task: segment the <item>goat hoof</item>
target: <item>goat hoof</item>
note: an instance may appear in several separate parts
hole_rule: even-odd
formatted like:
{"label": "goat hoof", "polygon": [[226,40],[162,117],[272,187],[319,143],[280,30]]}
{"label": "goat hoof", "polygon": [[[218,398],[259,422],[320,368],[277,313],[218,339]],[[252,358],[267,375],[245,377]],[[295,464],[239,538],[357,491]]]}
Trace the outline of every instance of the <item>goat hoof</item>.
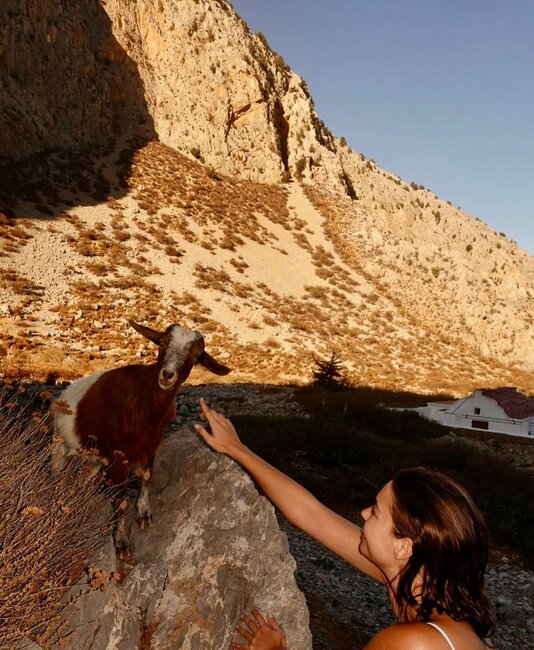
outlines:
{"label": "goat hoof", "polygon": [[115,545],[116,557],[120,560],[129,560],[132,555],[132,551],[131,547],[129,543],[121,543]]}
{"label": "goat hoof", "polygon": [[146,513],[140,516],[139,516],[137,520],[141,530],[143,530],[152,526],[152,515],[148,513]]}
{"label": "goat hoof", "polygon": [[122,549],[116,551],[116,556],[118,560],[125,561],[129,560],[131,557],[131,553],[130,549]]}

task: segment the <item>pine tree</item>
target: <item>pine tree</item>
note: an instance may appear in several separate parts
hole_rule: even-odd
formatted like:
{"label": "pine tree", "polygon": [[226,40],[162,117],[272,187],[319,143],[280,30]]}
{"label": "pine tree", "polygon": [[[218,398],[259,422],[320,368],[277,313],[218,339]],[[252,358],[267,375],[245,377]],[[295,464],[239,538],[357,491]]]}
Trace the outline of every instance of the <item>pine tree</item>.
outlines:
{"label": "pine tree", "polygon": [[347,386],[348,382],[346,376],[346,372],[341,359],[335,351],[333,351],[327,360],[318,359],[314,356],[314,361],[316,368],[313,372],[314,379],[313,384],[314,385],[330,389],[339,389]]}

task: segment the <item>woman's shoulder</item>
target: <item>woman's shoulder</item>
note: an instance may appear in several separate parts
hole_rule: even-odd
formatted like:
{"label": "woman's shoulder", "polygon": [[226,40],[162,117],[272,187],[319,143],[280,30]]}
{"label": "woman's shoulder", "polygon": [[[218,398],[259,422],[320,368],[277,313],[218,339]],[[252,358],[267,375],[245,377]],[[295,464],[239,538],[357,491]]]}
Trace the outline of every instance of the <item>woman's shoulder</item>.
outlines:
{"label": "woman's shoulder", "polygon": [[404,648],[412,650],[426,650],[435,648],[434,637],[432,633],[432,628],[424,623],[398,623],[382,630],[365,646],[365,650],[400,650]]}
{"label": "woman's shoulder", "polygon": [[[441,649],[450,650],[450,646],[443,636],[439,639],[440,632],[432,626],[422,622],[402,623],[393,625],[381,631],[365,646],[365,650],[436,650]],[[469,629],[457,630],[454,636],[458,641],[457,650],[464,648],[476,649],[485,647],[469,626]]]}

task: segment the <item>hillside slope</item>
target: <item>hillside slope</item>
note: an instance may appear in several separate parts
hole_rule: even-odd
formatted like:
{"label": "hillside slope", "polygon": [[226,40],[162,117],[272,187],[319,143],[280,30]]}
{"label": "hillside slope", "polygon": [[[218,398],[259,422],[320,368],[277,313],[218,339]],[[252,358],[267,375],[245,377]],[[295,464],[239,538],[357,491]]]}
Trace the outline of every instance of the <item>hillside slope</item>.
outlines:
{"label": "hillside slope", "polygon": [[[27,219],[3,227],[8,236],[18,232],[21,238],[4,240],[8,245],[1,260],[6,301],[3,316],[4,344],[5,366],[15,375],[17,368],[67,376],[153,354],[153,350],[126,325],[129,318],[163,327],[174,320],[202,330],[211,349],[234,368],[233,380],[273,382],[302,380],[310,376],[312,354],[325,356],[335,347],[346,362],[353,380],[371,384],[408,387],[419,390],[460,390],[481,384],[514,383],[529,388],[530,374],[483,357],[461,338],[418,322],[383,279],[366,270],[364,262],[345,253],[340,215],[329,219],[317,190],[310,192],[299,184],[267,185],[224,177],[161,144],[153,141],[136,151],[129,168],[128,189],[123,198],[67,209],[59,218]],[[329,196],[350,211],[356,210],[346,198]],[[105,175],[108,164],[102,160],[100,175]]]}

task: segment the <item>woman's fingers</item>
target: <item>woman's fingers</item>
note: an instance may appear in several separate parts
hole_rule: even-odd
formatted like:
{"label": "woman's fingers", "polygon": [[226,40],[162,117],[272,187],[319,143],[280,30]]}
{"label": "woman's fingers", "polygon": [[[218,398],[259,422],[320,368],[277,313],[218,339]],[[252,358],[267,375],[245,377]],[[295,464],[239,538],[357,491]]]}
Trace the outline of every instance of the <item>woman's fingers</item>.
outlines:
{"label": "woman's fingers", "polygon": [[268,614],[268,620],[269,624],[273,630],[277,632],[280,636],[281,645],[283,648],[287,648],[287,644],[284,632],[272,614]]}
{"label": "woman's fingers", "polygon": [[216,451],[220,453],[226,453],[226,448],[222,442],[218,440],[216,436],[207,431],[203,426],[199,424],[195,424],[195,429],[209,446]]}
{"label": "woman's fingers", "polygon": [[253,608],[251,611],[252,615],[253,615],[257,622],[257,626],[266,625],[267,625],[267,622],[261,613],[257,608]]}
{"label": "woman's fingers", "polygon": [[210,433],[200,424],[196,424],[194,425],[196,430],[207,443],[211,446],[212,444],[212,437]]}
{"label": "woman's fingers", "polygon": [[[209,423],[213,432],[213,425],[215,422],[217,413],[209,408],[205,402],[203,398],[200,399],[201,413],[201,417]],[[214,437],[212,433],[208,432],[204,426],[200,424],[194,424],[195,428],[207,443],[213,446]]]}
{"label": "woman's fingers", "polygon": [[254,607],[251,611],[251,616],[243,613],[238,624],[235,629],[248,643],[233,643],[232,648],[236,650],[249,650],[253,647],[262,648],[268,648],[287,649],[287,646],[284,633],[273,616],[269,614],[266,619],[258,609]]}
{"label": "woman's fingers", "polygon": [[245,624],[249,627],[252,632],[255,632],[258,628],[258,624],[252,619],[245,614],[244,613],[241,617],[241,623]]}
{"label": "woman's fingers", "polygon": [[254,636],[250,631],[240,625],[239,625],[235,627],[237,634],[239,634],[249,642],[251,642]]}
{"label": "woman's fingers", "polygon": [[216,411],[215,411],[208,406],[204,399],[201,396],[200,400],[200,404],[202,412],[202,413],[207,420],[210,421],[210,417],[211,418],[215,417]]}
{"label": "woman's fingers", "polygon": [[203,413],[209,425],[204,426],[200,424],[195,425],[196,429],[208,445],[218,452],[226,454],[234,458],[237,451],[243,447],[238,435],[231,421],[221,414],[214,410],[210,409],[203,398],[200,398],[200,405]]}
{"label": "woman's fingers", "polygon": [[204,419],[208,421],[212,428],[216,424],[221,424],[227,419],[215,410],[209,408],[203,398],[200,398],[201,415]]}
{"label": "woman's fingers", "polygon": [[209,415],[211,411],[203,398],[201,397],[199,401],[201,409],[201,417],[204,419],[209,420]]}
{"label": "woman's fingers", "polygon": [[200,405],[203,413],[201,413],[208,422],[210,424],[213,434],[220,433],[230,434],[236,436],[235,428],[229,419],[217,411],[208,407],[204,399],[200,397]]}

